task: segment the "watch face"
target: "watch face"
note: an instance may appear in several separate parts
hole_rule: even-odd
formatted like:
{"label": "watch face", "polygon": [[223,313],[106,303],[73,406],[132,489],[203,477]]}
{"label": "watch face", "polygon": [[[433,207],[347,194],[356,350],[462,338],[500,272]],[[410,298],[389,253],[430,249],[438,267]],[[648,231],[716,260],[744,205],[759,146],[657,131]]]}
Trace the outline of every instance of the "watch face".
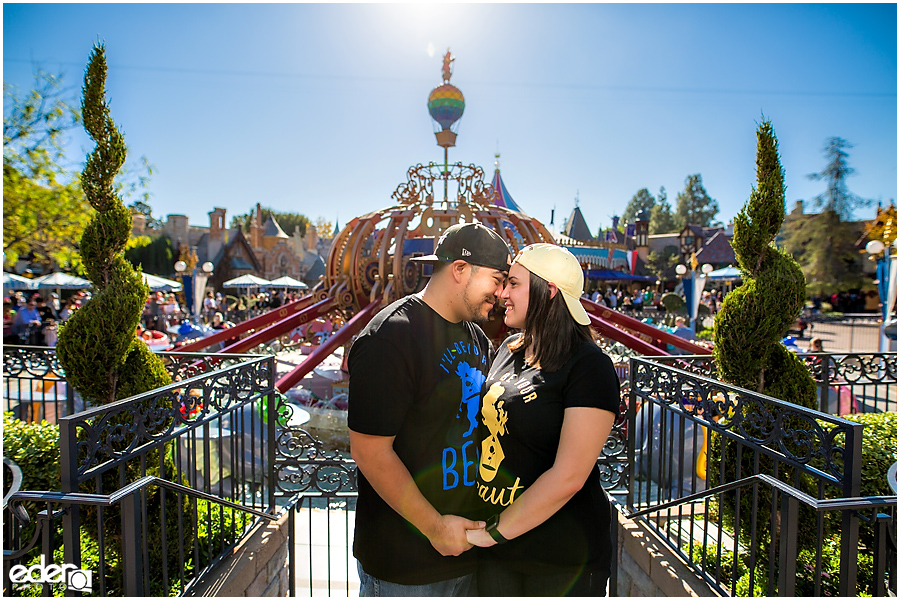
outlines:
{"label": "watch face", "polygon": [[499,514],[495,514],[487,520],[486,526],[486,530],[490,531],[495,530],[499,523]]}

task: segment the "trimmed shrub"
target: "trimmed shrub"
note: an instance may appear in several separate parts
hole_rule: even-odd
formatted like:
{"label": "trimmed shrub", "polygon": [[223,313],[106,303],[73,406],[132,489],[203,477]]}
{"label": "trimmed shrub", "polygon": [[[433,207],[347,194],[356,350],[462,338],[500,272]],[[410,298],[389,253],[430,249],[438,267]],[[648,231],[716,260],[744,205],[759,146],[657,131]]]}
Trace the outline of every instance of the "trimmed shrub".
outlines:
{"label": "trimmed shrub", "polygon": [[[817,408],[817,391],[813,379],[801,361],[782,344],[781,340],[804,306],[805,300],[805,279],[799,266],[792,257],[775,247],[774,242],[785,216],[784,182],[777,141],[770,121],[764,121],[757,130],[757,183],[748,201],[735,218],[733,247],[744,284],[726,296],[715,319],[713,353],[721,381],[809,408]],[[758,472],[773,473],[772,459],[762,457],[756,459],[751,452],[744,452],[739,464],[737,458],[737,444],[712,434],[709,451],[709,483],[711,487]],[[755,533],[761,552],[767,551],[771,491],[760,489],[756,510],[759,516]],[[734,526],[743,543],[750,543],[752,535],[749,518],[735,524],[736,493],[725,494],[721,509],[725,523]],[[753,494],[745,493],[741,496],[741,515],[750,515],[753,508]],[[794,483],[794,470],[783,464],[778,470],[778,477],[790,483]],[[815,521],[812,511],[801,507],[800,516],[804,529]],[[806,423],[786,419],[779,425],[786,429],[807,427]],[[801,477],[801,485],[807,493],[816,494],[810,477]]]}
{"label": "trimmed shrub", "polygon": [[105,97],[106,63],[104,45],[94,46],[84,77],[82,110],[85,129],[96,144],[82,173],[81,183],[86,198],[95,211],[81,238],[80,249],[88,277],[93,282],[94,294],[90,301],[60,326],[57,354],[68,381],[88,403],[104,404],[172,383],[161,362],[135,334],[149,291],[138,272],[124,259],[124,250],[132,228],[131,213],[115,191],[114,178],[124,164],[127,152],[124,139],[109,115],[109,107]]}

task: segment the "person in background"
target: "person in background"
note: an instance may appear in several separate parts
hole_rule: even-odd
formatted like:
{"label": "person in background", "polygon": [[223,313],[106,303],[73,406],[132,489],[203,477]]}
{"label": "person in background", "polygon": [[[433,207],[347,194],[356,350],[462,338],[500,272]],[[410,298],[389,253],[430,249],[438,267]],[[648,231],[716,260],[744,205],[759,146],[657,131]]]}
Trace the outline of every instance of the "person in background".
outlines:
{"label": "person in background", "polygon": [[610,574],[614,551],[610,537],[610,502],[603,489],[597,462],[620,410],[619,381],[612,361],[596,343],[587,313],[577,298],[584,278],[578,261],[566,248],[542,243],[526,246],[514,259],[502,297],[506,303],[505,324],[520,331],[501,344],[484,385],[479,436],[482,441],[476,491],[486,528],[467,531],[470,542],[481,547],[477,578],[479,596],[604,596]]}
{"label": "person in background", "polygon": [[222,313],[217,311],[213,315],[212,321],[211,325],[213,329],[220,330],[225,329],[231,327],[224,319]]}
{"label": "person in background", "polygon": [[54,322],[58,320],[58,314],[51,306],[47,304],[43,297],[39,295],[35,295],[36,308],[41,315],[42,324],[46,326],[48,324],[52,321]]}
{"label": "person in background", "polygon": [[423,291],[405,297],[382,309],[359,334],[348,354],[349,388],[348,421],[351,453],[358,466],[358,496],[353,549],[360,575],[360,596],[469,596],[477,560],[465,532],[485,525],[467,517],[475,508],[475,473],[478,450],[475,441],[480,393],[490,362],[492,344],[476,322],[487,320],[501,293],[510,258],[509,248],[496,232],[476,222],[450,226],[439,239],[434,254],[411,259],[432,264],[433,271]]}
{"label": "person in background", "polygon": [[217,305],[212,291],[208,291],[203,301],[204,319],[206,323],[210,323],[212,320],[216,311]]}
{"label": "person in background", "polygon": [[27,299],[25,306],[19,309],[14,320],[13,327],[13,332],[20,338],[20,342],[29,345],[39,345],[39,337],[42,320],[41,315],[37,309],[37,304],[35,298]]}
{"label": "person in background", "polygon": [[810,340],[808,348],[808,353],[821,353],[825,352],[823,346],[823,342],[821,338],[815,337]]}

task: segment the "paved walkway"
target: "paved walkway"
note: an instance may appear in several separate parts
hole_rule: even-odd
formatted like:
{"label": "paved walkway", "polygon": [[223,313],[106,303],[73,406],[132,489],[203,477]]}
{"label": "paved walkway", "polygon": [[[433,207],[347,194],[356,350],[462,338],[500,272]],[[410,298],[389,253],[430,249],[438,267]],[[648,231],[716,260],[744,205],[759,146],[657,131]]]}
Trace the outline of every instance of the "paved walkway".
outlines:
{"label": "paved walkway", "polygon": [[343,596],[358,597],[359,580],[356,563],[351,552],[355,511],[343,510],[304,509],[300,510],[296,516],[296,595],[300,597],[321,596]]}

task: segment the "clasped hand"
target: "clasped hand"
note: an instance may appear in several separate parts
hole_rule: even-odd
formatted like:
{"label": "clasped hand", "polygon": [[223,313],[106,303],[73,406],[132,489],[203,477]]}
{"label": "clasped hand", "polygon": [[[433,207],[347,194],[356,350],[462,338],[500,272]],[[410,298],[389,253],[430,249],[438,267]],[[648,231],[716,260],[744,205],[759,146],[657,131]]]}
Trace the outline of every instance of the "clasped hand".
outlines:
{"label": "clasped hand", "polygon": [[[485,532],[486,523],[482,521],[472,521],[459,516],[451,515],[442,515],[428,538],[434,548],[443,556],[457,556],[470,549],[475,545],[483,545],[472,542],[470,536],[479,532]],[[485,537],[492,542],[490,536],[484,533]]]}

